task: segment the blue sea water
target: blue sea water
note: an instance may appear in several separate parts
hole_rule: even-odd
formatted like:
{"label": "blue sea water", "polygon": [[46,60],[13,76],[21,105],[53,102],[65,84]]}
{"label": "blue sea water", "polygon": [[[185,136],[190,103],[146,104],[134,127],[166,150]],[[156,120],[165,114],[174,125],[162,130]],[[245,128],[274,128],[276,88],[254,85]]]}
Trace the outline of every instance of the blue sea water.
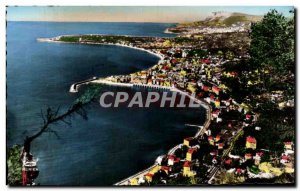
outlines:
{"label": "blue sea water", "polygon": [[[7,29],[7,147],[16,144],[21,144],[26,135],[31,135],[38,130],[42,123],[39,113],[48,106],[56,107],[60,106],[62,110],[66,110],[79,95],[67,92],[71,83],[96,76],[106,76],[118,74],[127,74],[147,68],[157,63],[158,58],[145,52],[124,47],[112,46],[47,43],[36,42],[36,38],[47,37],[69,34],[102,34],[171,37],[175,35],[163,33],[165,29],[174,24],[148,23],[66,23],[44,22],[7,22]],[[168,149],[181,142],[184,137],[194,135],[196,129],[184,126],[186,123],[201,124],[205,121],[205,112],[204,108],[196,109],[147,108],[141,109],[129,109],[125,107],[110,109],[101,108],[96,102],[87,107],[88,120],[84,120],[79,116],[73,116],[71,128],[64,124],[57,124],[51,128],[58,132],[59,138],[52,134],[45,133],[32,143],[32,154],[39,159],[38,165],[41,172],[36,182],[42,185],[62,185],[67,186],[76,185],[99,186],[108,186],[151,165],[159,154],[165,154]],[[133,94],[137,89],[111,87],[105,86],[102,91],[126,91]]]}

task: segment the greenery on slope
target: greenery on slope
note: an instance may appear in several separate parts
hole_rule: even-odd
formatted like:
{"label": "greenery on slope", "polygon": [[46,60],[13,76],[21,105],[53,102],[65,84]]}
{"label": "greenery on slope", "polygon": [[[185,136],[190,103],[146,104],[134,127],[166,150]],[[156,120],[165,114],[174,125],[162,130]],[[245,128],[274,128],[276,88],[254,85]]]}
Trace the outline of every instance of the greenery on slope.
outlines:
{"label": "greenery on slope", "polygon": [[233,24],[240,22],[244,22],[248,21],[246,17],[247,16],[231,16],[229,17],[225,19],[224,19],[222,23],[226,25],[227,26],[231,26]]}
{"label": "greenery on slope", "polygon": [[7,149],[7,184],[9,185],[13,185],[17,186],[22,184],[22,177],[21,173],[22,169],[22,163],[20,157],[22,147],[19,145],[15,145],[12,147]]}
{"label": "greenery on slope", "polygon": [[290,94],[294,95],[295,84],[294,80],[295,66],[295,45],[294,40],[295,36],[294,19],[289,19],[280,14],[275,10],[273,10],[264,17],[262,21],[257,23],[251,27],[251,39],[252,39],[250,47],[251,63],[252,70],[266,71],[264,72],[260,72],[257,77],[261,78],[263,81],[263,86],[266,90],[271,91],[274,89],[279,89],[285,91]]}
{"label": "greenery on slope", "polygon": [[210,18],[208,18],[204,20],[187,23],[181,23],[176,26],[179,27],[189,27],[204,26],[208,27],[223,26],[230,26],[239,22],[248,23],[255,22],[261,19],[261,17],[260,16],[248,15],[241,13],[232,13],[231,15],[227,17],[217,16],[214,17],[209,19]]}
{"label": "greenery on slope", "polygon": [[[229,86],[232,91],[232,96],[239,102],[245,102],[253,107],[255,112],[260,114],[259,119],[256,125],[263,129],[259,132],[250,132],[256,136],[258,143],[258,147],[269,149],[275,151],[282,151],[283,141],[295,141],[295,106],[279,108],[279,103],[295,100],[295,57],[294,53],[295,49],[294,39],[295,35],[294,30],[294,19],[286,18],[274,9],[264,16],[261,22],[252,25],[251,30],[250,60],[243,61],[239,63],[229,63],[224,66],[226,71],[236,71],[239,75],[239,79],[231,78],[222,80]],[[271,99],[273,92],[282,92],[282,101],[276,101]],[[249,81],[254,82],[261,82],[252,86],[248,84]],[[238,89],[240,91],[234,91]]]}

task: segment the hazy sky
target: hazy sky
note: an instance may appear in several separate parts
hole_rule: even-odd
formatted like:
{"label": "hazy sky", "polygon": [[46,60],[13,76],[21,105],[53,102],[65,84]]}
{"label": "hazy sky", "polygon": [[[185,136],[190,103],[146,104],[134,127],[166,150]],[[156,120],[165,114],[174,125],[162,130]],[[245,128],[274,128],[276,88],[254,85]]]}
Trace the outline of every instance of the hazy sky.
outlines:
{"label": "hazy sky", "polygon": [[138,7],[126,6],[119,7],[117,6],[77,6],[79,7],[63,6],[50,7],[44,6],[18,6],[20,7],[9,6],[7,9],[7,21],[69,21],[73,22],[77,21],[104,22],[168,22],[173,23],[180,22],[193,21],[205,18],[207,16],[212,12],[216,11],[235,12],[239,12],[256,15],[262,15],[266,13],[271,9],[275,9],[287,16],[289,16],[289,11],[294,7],[286,6],[281,7],[271,6],[229,6],[221,7],[203,6],[199,7],[195,6],[191,7],[192,6],[169,7],[165,6],[156,7],[152,6],[151,7],[143,6],[145,7],[137,6]]}

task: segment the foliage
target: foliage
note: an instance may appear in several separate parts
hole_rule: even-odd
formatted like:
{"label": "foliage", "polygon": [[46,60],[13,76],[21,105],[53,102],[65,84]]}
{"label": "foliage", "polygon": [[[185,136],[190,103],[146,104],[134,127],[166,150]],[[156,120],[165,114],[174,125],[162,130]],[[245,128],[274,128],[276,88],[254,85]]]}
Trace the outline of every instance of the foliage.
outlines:
{"label": "foliage", "polygon": [[238,176],[233,173],[224,173],[216,180],[216,184],[222,184],[220,185],[224,184],[228,185],[239,184],[243,183],[245,180],[246,179],[242,176]]}
{"label": "foliage", "polygon": [[80,37],[78,36],[61,36],[59,40],[65,42],[78,42]]}
{"label": "foliage", "polygon": [[283,110],[279,110],[273,103],[267,102],[261,106],[259,121],[257,122],[257,126],[261,127],[261,131],[256,136],[257,142],[257,147],[260,148],[271,149],[269,150],[281,152],[283,151],[283,141],[294,141],[295,129],[295,123],[294,125],[295,117],[295,112],[294,108],[287,108]]}
{"label": "foliage", "polygon": [[225,58],[229,60],[233,60],[234,56],[235,56],[233,51],[227,51],[225,54]]}
{"label": "foliage", "polygon": [[20,155],[22,147],[19,145],[15,145],[12,147],[7,149],[7,181],[8,185],[12,185],[14,186],[21,185],[22,181],[22,177],[21,173],[22,169],[22,165],[20,157]]}
{"label": "foliage", "polygon": [[229,17],[225,19],[224,19],[223,23],[228,26],[229,26],[236,23],[245,21],[248,19],[244,16],[240,15],[234,15]]}
{"label": "foliage", "polygon": [[195,170],[197,174],[196,175],[197,184],[199,184],[204,183],[205,179],[206,181],[208,177],[207,170],[208,172],[208,167],[203,165],[199,165],[198,167],[196,166],[194,167],[194,171]]}
{"label": "foliage", "polygon": [[290,86],[286,87],[294,89],[294,83],[285,83],[291,80],[289,77],[294,75],[295,70],[294,39],[295,37],[294,30],[294,19],[289,20],[281,14],[279,14],[275,9],[266,14],[261,21],[251,26],[251,39],[252,39],[250,47],[251,63],[253,69],[257,69],[261,72],[258,74],[264,82],[264,88],[269,91],[272,84],[280,83],[284,83]]}
{"label": "foliage", "polygon": [[190,177],[186,177],[181,174],[178,174],[178,176],[171,179],[167,181],[167,184],[170,185],[177,185],[175,186],[182,185],[191,185],[191,179]]}
{"label": "foliage", "polygon": [[261,157],[261,162],[260,160],[261,163],[266,162],[270,162],[270,153],[268,152],[264,152],[262,156]]}
{"label": "foliage", "polygon": [[274,183],[279,184],[295,183],[295,177],[293,175],[285,173],[283,173],[283,174],[279,176],[274,178]]}
{"label": "foliage", "polygon": [[198,57],[203,58],[201,57],[206,57],[207,55],[207,51],[202,49],[194,49],[190,51],[189,50],[188,56],[191,57],[197,56]]}

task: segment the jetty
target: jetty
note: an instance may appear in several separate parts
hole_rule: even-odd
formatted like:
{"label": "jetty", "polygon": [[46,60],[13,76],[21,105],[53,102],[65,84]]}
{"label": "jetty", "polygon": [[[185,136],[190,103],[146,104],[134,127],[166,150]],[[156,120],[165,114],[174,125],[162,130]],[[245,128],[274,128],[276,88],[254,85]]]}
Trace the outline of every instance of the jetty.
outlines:
{"label": "jetty", "polygon": [[71,85],[69,91],[70,93],[74,93],[78,92],[79,87],[84,84],[88,84],[96,80],[98,78],[94,77],[93,78],[85,80],[78,82],[75,83]]}

